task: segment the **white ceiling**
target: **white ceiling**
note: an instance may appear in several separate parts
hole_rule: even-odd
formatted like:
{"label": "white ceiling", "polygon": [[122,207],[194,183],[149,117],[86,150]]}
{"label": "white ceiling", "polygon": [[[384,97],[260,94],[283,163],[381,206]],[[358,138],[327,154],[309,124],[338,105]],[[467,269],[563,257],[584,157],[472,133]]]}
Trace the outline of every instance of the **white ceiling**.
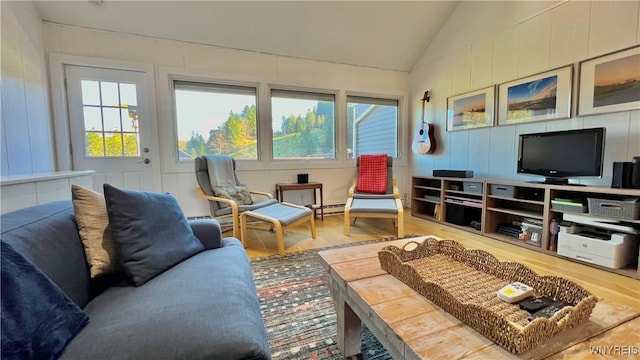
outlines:
{"label": "white ceiling", "polygon": [[37,1],[36,6],[44,21],[63,24],[169,39],[310,59],[404,71],[410,71],[458,4],[458,1],[122,1],[107,0],[102,1]]}

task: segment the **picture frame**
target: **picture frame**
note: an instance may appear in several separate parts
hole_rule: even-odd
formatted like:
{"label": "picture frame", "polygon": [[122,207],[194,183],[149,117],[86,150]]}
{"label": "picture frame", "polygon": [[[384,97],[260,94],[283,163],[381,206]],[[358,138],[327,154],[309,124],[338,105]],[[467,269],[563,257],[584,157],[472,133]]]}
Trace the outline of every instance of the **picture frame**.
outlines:
{"label": "picture frame", "polygon": [[509,125],[538,121],[569,118],[571,114],[573,73],[573,65],[563,67],[530,76],[498,85],[498,126]]}
{"label": "picture frame", "polygon": [[464,130],[487,127],[492,127],[494,124],[495,102],[495,86],[488,87],[447,98],[447,115],[446,130],[451,131]]}
{"label": "picture frame", "polygon": [[579,62],[580,75],[579,79],[578,108],[577,112],[579,116],[640,109],[640,46],[635,46]]}

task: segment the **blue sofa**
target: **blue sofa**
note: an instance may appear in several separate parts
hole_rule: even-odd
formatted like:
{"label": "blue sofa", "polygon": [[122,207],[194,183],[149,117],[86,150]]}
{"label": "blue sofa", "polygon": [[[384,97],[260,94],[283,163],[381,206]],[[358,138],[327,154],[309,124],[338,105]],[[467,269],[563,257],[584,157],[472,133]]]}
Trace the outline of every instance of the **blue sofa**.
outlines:
{"label": "blue sofa", "polygon": [[[79,236],[71,201],[59,201],[20,210],[1,216],[1,234],[2,246],[12,247],[44,273],[76,304],[89,316],[89,320],[61,353],[60,359],[267,359],[271,357],[249,261],[240,242],[234,238],[223,238],[216,220],[200,220],[188,221],[194,233],[206,249],[172,267],[140,286],[132,286],[122,274],[91,279],[81,240]],[[3,292],[3,297],[12,295]]]}

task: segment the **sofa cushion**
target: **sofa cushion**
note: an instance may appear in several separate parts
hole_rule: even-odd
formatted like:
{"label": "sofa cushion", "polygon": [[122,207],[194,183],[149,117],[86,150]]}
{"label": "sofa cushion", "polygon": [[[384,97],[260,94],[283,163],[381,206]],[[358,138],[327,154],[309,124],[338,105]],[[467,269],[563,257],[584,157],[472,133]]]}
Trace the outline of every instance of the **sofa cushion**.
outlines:
{"label": "sofa cushion", "polygon": [[237,239],[223,239],[221,248],[204,251],[180,263],[138,287],[126,286],[110,288],[89,303],[85,309],[92,320],[70,344],[62,355],[62,359],[223,359],[270,359],[270,354],[250,265],[243,247]]}
{"label": "sofa cushion", "polygon": [[1,242],[1,281],[2,285],[1,300],[1,330],[2,335],[1,348],[2,359],[8,360],[17,359],[56,359],[64,348],[88,320],[88,316],[72,301],[57,286],[29,261],[19,254],[9,243]]}
{"label": "sofa cushion", "polygon": [[119,270],[117,257],[110,229],[105,200],[102,194],[75,184],[73,184],[71,188],[75,217],[78,226],[79,234],[82,240],[86,256],[90,269],[91,278],[101,275],[114,273]]}
{"label": "sofa cushion", "polygon": [[108,184],[103,184],[110,226],[113,238],[121,264],[133,282],[137,285],[142,285],[150,279],[183,260],[203,250],[203,245],[195,236],[175,198],[171,194],[119,189]]}

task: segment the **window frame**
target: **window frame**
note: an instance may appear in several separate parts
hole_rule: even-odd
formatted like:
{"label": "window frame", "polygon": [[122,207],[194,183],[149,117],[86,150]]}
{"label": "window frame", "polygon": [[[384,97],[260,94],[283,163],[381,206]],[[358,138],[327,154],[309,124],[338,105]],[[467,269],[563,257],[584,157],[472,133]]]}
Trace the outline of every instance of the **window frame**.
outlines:
{"label": "window frame", "polygon": [[[408,113],[407,106],[408,91],[397,89],[388,89],[378,92],[362,91],[356,88],[336,87],[329,84],[325,87],[312,87],[289,82],[272,82],[254,74],[222,73],[198,69],[187,69],[161,65],[157,70],[156,97],[167,101],[158,101],[158,132],[161,148],[160,152],[164,181],[169,181],[169,188],[191,178],[193,170],[193,163],[189,161],[177,162],[177,125],[175,121],[174,98],[172,92],[173,80],[200,82],[207,82],[225,85],[253,87],[257,89],[257,103],[258,160],[238,160],[237,169],[241,171],[255,171],[282,170],[298,171],[302,168],[315,169],[341,169],[354,167],[355,159],[347,159],[346,146],[346,96],[366,97],[398,100],[398,158],[394,160],[394,166],[404,167],[408,165],[406,142],[411,132],[409,120],[404,115]],[[273,160],[272,155],[272,142],[271,93],[272,89],[329,94],[333,94],[335,101],[334,127],[335,145],[335,159],[293,160]]]}
{"label": "window frame", "polygon": [[[203,70],[178,68],[167,66],[160,66],[158,72],[157,95],[158,99],[166,99],[166,102],[158,102],[158,133],[161,145],[161,160],[164,174],[184,174],[193,172],[194,161],[179,161],[178,145],[178,133],[176,117],[176,107],[173,86],[175,80],[180,81],[244,87],[252,87],[256,89],[256,109],[258,142],[265,141],[261,137],[265,127],[261,127],[260,120],[262,109],[261,96],[265,86],[259,81],[243,80],[241,76],[236,79],[228,79],[210,74]],[[260,157],[262,149],[258,144],[258,160],[242,160],[237,163],[239,168],[247,166],[242,164],[252,164],[249,168],[257,168],[262,161]]]}
{"label": "window frame", "polygon": [[[377,100],[382,103],[387,102],[396,102],[397,109],[396,130],[396,149],[397,153],[394,159],[394,164],[403,164],[407,161],[404,157],[405,151],[403,151],[405,144],[404,138],[407,138],[407,129],[403,125],[410,122],[408,120],[403,122],[405,110],[404,109],[405,103],[403,95],[380,94],[356,92],[346,92],[344,98],[345,120],[344,118],[345,137],[344,141],[345,149],[345,158],[347,157],[346,150],[349,144],[349,139],[347,139],[347,135],[349,134],[347,116],[349,100],[351,98]],[[357,155],[350,159],[346,159],[354,161]]]}
{"label": "window frame", "polygon": [[[225,81],[212,81],[200,79],[197,80],[191,79],[186,80],[180,77],[172,77],[170,80],[170,94],[173,106],[173,116],[172,120],[173,124],[175,141],[173,144],[174,148],[172,150],[173,156],[176,163],[191,163],[194,159],[186,160],[180,160],[180,150],[178,145],[179,141],[178,134],[178,122],[176,98],[176,94],[177,86],[181,86],[184,88],[192,88],[197,91],[205,91],[208,89],[220,91],[212,91],[212,93],[247,95],[252,95],[255,97],[256,117],[256,159],[240,159],[243,161],[261,161],[260,146],[261,148],[259,105],[259,88],[256,84],[248,85]],[[206,137],[209,134],[201,134]]]}
{"label": "window frame", "polygon": [[[335,163],[341,160],[339,128],[341,115],[340,106],[341,91],[337,90],[313,88],[299,87],[276,85],[270,85],[267,92],[268,97],[265,101],[269,104],[268,109],[269,137],[267,154],[271,162],[279,164],[299,164],[303,162],[308,165],[310,164]],[[315,95],[332,97],[334,106],[333,123],[333,146],[334,158],[289,158],[285,159],[275,158],[273,152],[273,116],[272,101],[274,92],[280,92],[284,94],[288,93],[293,95],[300,94],[300,99],[311,99],[314,97],[304,95]]]}

